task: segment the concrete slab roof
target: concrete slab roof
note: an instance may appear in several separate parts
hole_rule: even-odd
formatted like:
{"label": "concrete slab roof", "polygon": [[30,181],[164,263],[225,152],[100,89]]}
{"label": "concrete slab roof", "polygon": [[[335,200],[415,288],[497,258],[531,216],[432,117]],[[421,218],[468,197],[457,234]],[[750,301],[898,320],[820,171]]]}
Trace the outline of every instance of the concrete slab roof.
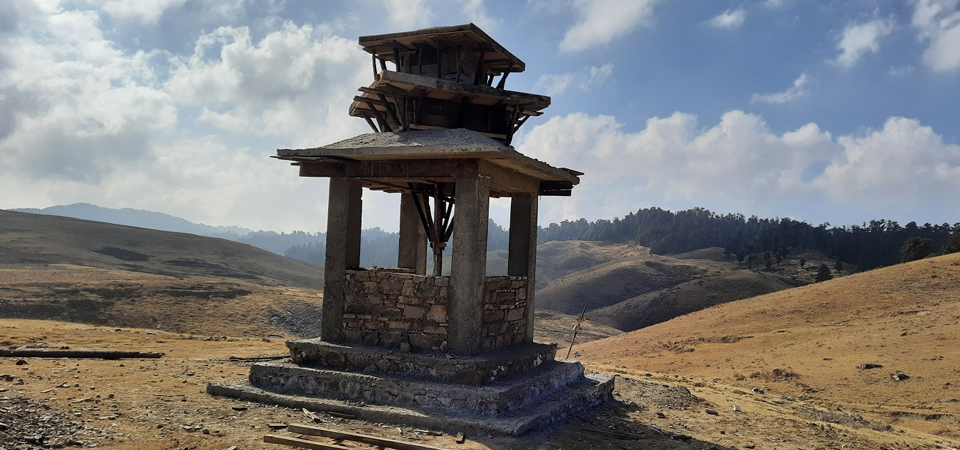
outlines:
{"label": "concrete slab roof", "polygon": [[[441,161],[460,160],[480,161],[487,166],[496,166],[500,173],[518,174],[543,183],[556,183],[571,187],[579,183],[579,177],[582,173],[574,170],[554,167],[544,162],[524,155],[507,145],[474,131],[463,129],[439,129],[396,132],[368,133],[321,147],[302,149],[278,149],[276,158],[298,162],[301,166],[312,165],[356,166],[376,162],[405,162],[426,166],[435,164],[439,167]],[[403,174],[390,173],[390,167],[400,167],[400,165],[389,166],[382,164],[377,166],[377,177],[399,176]],[[373,174],[366,177],[356,176],[360,178],[373,178]],[[321,177],[323,173],[340,173],[319,171]],[[422,172],[429,172],[424,166]]]}

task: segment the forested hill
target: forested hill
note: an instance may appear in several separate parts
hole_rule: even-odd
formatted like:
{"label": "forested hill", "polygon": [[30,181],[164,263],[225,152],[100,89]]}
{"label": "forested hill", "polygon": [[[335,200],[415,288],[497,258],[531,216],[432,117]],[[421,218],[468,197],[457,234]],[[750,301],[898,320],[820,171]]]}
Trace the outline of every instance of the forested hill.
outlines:
{"label": "forested hill", "polygon": [[736,214],[719,215],[702,208],[673,212],[657,208],[648,208],[611,220],[601,219],[591,223],[585,220],[567,221],[541,228],[538,237],[540,243],[558,240],[582,240],[616,242],[632,242],[649,247],[656,254],[676,254],[709,247],[721,247],[742,261],[750,255],[768,252],[784,255],[791,250],[810,250],[822,252],[834,259],[854,265],[863,270],[921,258],[940,251],[951,252],[960,251],[960,224],[917,225],[914,221],[902,226],[895,221],[875,220],[860,225],[833,227],[826,223],[816,226],[787,218],[763,219]]}

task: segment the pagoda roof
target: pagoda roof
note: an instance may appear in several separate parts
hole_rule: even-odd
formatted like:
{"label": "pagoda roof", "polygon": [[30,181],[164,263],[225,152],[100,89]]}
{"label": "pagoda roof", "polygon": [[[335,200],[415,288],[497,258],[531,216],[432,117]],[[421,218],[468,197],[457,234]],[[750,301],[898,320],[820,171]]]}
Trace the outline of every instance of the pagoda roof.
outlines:
{"label": "pagoda roof", "polygon": [[344,177],[359,179],[367,188],[390,191],[403,191],[410,182],[453,181],[459,172],[470,171],[491,177],[491,195],[496,197],[525,192],[536,192],[540,195],[569,195],[582,173],[570,169],[554,167],[542,161],[526,156],[501,142],[467,129],[439,129],[401,132],[368,133],[321,147],[302,149],[278,149],[276,158],[292,161],[301,166],[301,176]]}
{"label": "pagoda roof", "polygon": [[484,50],[483,62],[485,66],[494,71],[499,75],[505,72],[521,72],[525,70],[525,63],[507,50],[473,23],[463,25],[436,27],[404,32],[365,36],[359,37],[359,44],[368,52],[384,60],[397,63],[395,50],[399,49],[405,52],[414,52],[421,48],[456,47],[461,45],[466,52]]}
{"label": "pagoda roof", "polygon": [[[374,117],[378,112],[391,119],[391,125],[399,128],[399,120],[392,117],[390,107],[379,99],[379,95],[389,95],[420,96],[442,100],[467,99],[471,104],[484,105],[506,105],[513,109],[518,109],[518,116],[539,116],[551,103],[550,97],[541,95],[499,89],[485,85],[473,85],[432,77],[386,70],[379,73],[377,80],[370,87],[360,89],[362,94],[355,98],[349,109],[349,115],[357,117]],[[506,137],[502,135],[490,137]]]}

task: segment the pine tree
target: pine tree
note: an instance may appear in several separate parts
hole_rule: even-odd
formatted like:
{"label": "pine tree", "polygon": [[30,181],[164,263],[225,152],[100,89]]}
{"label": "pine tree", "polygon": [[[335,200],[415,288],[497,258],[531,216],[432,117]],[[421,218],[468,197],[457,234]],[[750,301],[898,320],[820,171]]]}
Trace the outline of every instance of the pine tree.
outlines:
{"label": "pine tree", "polygon": [[833,278],[829,268],[825,263],[820,265],[818,272],[815,278],[816,282],[821,282],[829,280]]}

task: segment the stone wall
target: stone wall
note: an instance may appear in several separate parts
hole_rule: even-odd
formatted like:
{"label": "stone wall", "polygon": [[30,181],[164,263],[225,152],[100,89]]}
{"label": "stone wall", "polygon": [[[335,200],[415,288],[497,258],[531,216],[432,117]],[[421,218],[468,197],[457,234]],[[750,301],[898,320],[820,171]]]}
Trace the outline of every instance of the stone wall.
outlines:
{"label": "stone wall", "polygon": [[[450,277],[437,277],[383,270],[347,270],[345,281],[345,300],[343,320],[344,339],[348,342],[408,350],[442,351],[446,349],[448,321],[446,307]],[[526,276],[487,277],[483,301],[481,352],[488,352],[523,343],[526,329],[525,311],[526,301]]]}
{"label": "stone wall", "polygon": [[436,277],[379,270],[347,270],[345,282],[345,300],[343,320],[344,337],[346,341],[368,345],[399,348],[403,350],[442,350],[446,349],[447,323],[446,298],[448,291],[449,277]]}
{"label": "stone wall", "polygon": [[500,276],[496,277],[487,277],[484,291],[481,348],[482,352],[493,351],[523,343],[526,331],[526,320],[525,315],[527,278],[523,276]]}

